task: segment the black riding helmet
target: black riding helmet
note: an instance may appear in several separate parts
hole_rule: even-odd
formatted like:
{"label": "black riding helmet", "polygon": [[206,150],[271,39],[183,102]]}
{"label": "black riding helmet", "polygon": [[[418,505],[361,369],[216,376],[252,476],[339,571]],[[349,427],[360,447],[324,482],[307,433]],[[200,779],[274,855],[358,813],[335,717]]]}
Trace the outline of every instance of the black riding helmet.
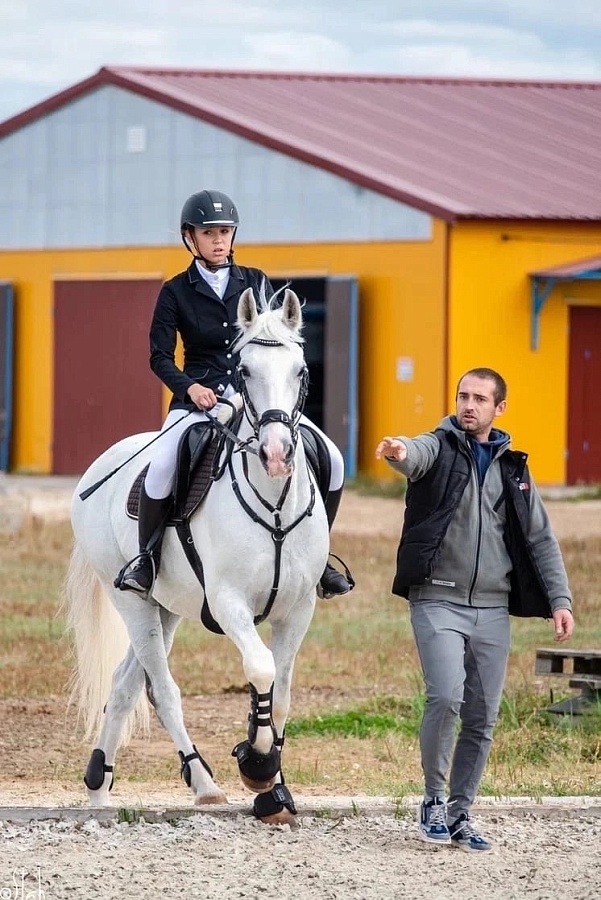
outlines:
{"label": "black riding helmet", "polygon": [[211,190],[203,190],[192,195],[185,201],[181,214],[181,231],[187,226],[196,227],[208,227],[216,225],[220,225],[237,227],[239,223],[238,212],[232,200],[225,194],[219,191]]}
{"label": "black riding helmet", "polygon": [[191,234],[190,238],[196,249],[195,257],[202,260],[212,270],[233,265],[233,242],[239,221],[238,213],[235,205],[229,197],[222,192],[214,190],[203,190],[192,195],[187,199],[183,206],[180,218],[180,226],[182,239],[186,247],[190,250],[185,238],[188,231],[196,227],[230,226],[235,229],[232,241],[232,250],[227,262],[218,266],[210,266],[199,253]]}

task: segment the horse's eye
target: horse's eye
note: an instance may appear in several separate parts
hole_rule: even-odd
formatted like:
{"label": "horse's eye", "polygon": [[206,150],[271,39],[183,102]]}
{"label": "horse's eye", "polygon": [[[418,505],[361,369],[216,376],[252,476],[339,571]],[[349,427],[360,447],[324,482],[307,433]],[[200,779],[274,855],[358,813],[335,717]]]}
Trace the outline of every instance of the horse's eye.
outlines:
{"label": "horse's eye", "polygon": [[246,378],[250,377],[250,372],[246,365],[240,365],[238,368],[238,373],[241,377],[246,379]]}

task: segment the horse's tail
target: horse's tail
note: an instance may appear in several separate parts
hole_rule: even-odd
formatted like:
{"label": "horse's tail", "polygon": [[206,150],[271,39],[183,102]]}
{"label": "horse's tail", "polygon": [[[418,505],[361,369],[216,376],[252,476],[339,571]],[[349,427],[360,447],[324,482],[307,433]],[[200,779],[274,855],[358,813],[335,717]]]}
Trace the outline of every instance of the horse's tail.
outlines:
{"label": "horse's tail", "polygon": [[[62,608],[66,616],[68,629],[73,637],[76,665],[70,680],[70,703],[76,702],[85,728],[85,739],[90,740],[97,735],[101,727],[104,708],[111,691],[113,673],[126,654],[130,642],[124,623],[104,590],[100,581],[90,565],[79,543],[75,541],[63,588]],[[141,729],[147,731],[149,726],[149,707],[146,695],[142,693],[135,707],[128,717],[120,741],[121,745],[127,744],[133,735]]]}

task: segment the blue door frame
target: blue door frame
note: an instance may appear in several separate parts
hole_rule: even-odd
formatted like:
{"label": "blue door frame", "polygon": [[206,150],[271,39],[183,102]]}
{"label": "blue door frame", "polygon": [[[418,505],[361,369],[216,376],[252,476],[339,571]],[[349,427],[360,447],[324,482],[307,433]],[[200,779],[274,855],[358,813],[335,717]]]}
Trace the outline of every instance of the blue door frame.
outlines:
{"label": "blue door frame", "polygon": [[8,471],[10,460],[10,449],[12,430],[13,396],[14,326],[14,297],[13,284],[6,282],[0,282],[0,346],[2,353],[0,359],[0,470]]}

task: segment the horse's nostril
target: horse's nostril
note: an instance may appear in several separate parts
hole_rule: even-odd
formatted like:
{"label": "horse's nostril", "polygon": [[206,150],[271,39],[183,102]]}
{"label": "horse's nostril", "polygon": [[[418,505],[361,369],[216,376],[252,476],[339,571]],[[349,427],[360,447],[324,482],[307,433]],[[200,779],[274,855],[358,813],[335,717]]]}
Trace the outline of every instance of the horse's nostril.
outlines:
{"label": "horse's nostril", "polygon": [[268,458],[267,453],[264,445],[262,443],[259,448],[259,458],[262,464],[266,465]]}

